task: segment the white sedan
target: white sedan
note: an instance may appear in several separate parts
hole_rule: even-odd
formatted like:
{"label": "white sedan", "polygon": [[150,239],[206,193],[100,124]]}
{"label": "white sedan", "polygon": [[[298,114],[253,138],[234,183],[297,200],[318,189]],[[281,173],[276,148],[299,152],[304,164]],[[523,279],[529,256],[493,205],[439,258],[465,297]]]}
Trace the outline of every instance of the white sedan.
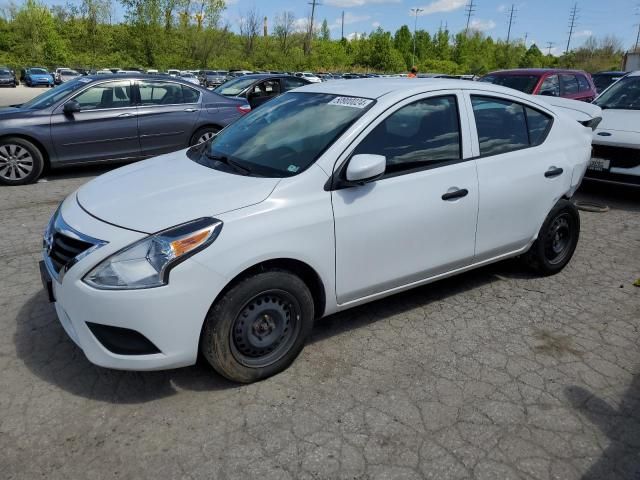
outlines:
{"label": "white sedan", "polygon": [[[284,94],[230,125],[207,143],[111,171],[93,180],[65,199],[53,216],[45,233],[42,277],[63,327],[93,363],[116,369],[153,370],[193,365],[200,350],[219,373],[238,382],[254,382],[284,370],[300,352],[317,318],[509,257],[523,256],[527,265],[543,275],[558,273],[571,259],[579,237],[579,214],[569,199],[579,186],[590,158],[592,130],[545,100],[493,85],[451,80],[363,79],[309,85]],[[598,107],[571,101],[569,110],[587,123],[599,114]]]}
{"label": "white sedan", "polygon": [[602,182],[618,184],[634,187],[640,187],[640,70],[630,74],[617,81],[602,93],[593,103],[602,108],[602,121],[594,132],[593,141],[593,155],[586,174],[586,178]]}

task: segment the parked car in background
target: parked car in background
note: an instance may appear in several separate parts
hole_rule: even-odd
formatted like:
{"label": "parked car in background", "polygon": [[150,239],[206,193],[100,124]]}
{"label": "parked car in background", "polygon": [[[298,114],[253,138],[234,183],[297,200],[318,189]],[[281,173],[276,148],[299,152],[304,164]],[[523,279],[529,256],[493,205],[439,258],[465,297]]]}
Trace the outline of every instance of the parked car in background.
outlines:
{"label": "parked car in background", "polygon": [[298,72],[294,74],[296,77],[303,78],[307,80],[311,83],[319,83],[323,81],[314,74],[310,72]]}
{"label": "parked car in background", "polygon": [[77,78],[81,76],[79,72],[69,69],[60,69],[56,74],[56,80],[57,84],[65,83],[66,82]]}
{"label": "parked car in background", "polygon": [[55,167],[117,161],[130,161],[177,150],[205,141],[228,124],[251,110],[247,100],[240,98],[227,98],[174,77],[156,77],[143,74],[87,76],[67,82],[19,106],[0,109],[0,153],[0,184],[13,185],[30,183],[37,180],[45,165]]}
{"label": "parked car in background", "polygon": [[113,75],[113,72],[109,69],[103,69],[96,71],[96,75]]}
{"label": "parked car in background", "polygon": [[8,67],[0,66],[0,87],[11,87],[15,88],[18,84],[18,80],[13,70],[9,69]]}
{"label": "parked car in background", "polygon": [[636,187],[640,187],[640,70],[629,74],[614,83],[593,102],[602,108],[602,121],[594,132],[592,159],[584,178],[610,183],[622,184]]}
{"label": "parked car in background", "polygon": [[215,88],[222,84],[227,80],[227,76],[229,72],[222,70],[204,70],[200,72],[199,79],[200,83],[203,87],[208,88]]}
{"label": "parked car in background", "polygon": [[240,98],[246,99],[252,108],[256,108],[264,103],[285,92],[311,83],[307,79],[284,75],[258,74],[251,74],[231,80],[214,89],[213,92],[227,97]]}
{"label": "parked car in background", "polygon": [[166,73],[173,77],[176,77],[180,75],[180,70],[174,69],[168,69]]}
{"label": "parked car in background", "polygon": [[160,72],[156,69],[147,69],[145,73],[150,75],[154,75],[159,73]]}
{"label": "parked car in background", "polygon": [[183,80],[196,85],[200,85],[200,83],[198,79],[194,74],[190,72],[185,71],[180,73],[179,78],[183,79]]}
{"label": "parked car in background", "polygon": [[584,71],[578,70],[546,69],[514,69],[492,72],[479,79],[480,82],[490,83],[515,89],[528,94],[560,97],[590,102],[598,95],[590,75]]}
{"label": "parked car in background", "polygon": [[[492,85],[450,80],[427,82],[382,79],[313,84],[283,95],[232,124],[208,143],[103,174],[67,197],[51,218],[43,242],[42,278],[64,329],[94,364],[116,369],[154,370],[192,365],[200,354],[224,377],[246,383],[263,379],[286,369],[301,351],[316,319],[503,259],[521,256],[531,270],[544,276],[560,272],[569,262],[579,241],[580,221],[576,206],[569,200],[580,184],[590,156],[592,132],[562,111],[528,95]],[[577,107],[598,116],[600,108],[584,103]]]}
{"label": "parked car in background", "polygon": [[57,67],[53,72],[54,78],[54,82],[56,85],[60,84],[59,77],[59,72],[63,70],[67,70],[70,68],[66,67]]}
{"label": "parked car in background", "polygon": [[41,86],[52,87],[54,86],[54,78],[52,74],[48,72],[45,68],[36,67],[32,67],[25,69],[24,80],[26,86],[31,87]]}
{"label": "parked car in background", "polygon": [[599,72],[592,75],[593,82],[596,88],[598,94],[603,92],[607,88],[611,85],[625,76],[629,72],[619,71],[602,71],[604,72]]}

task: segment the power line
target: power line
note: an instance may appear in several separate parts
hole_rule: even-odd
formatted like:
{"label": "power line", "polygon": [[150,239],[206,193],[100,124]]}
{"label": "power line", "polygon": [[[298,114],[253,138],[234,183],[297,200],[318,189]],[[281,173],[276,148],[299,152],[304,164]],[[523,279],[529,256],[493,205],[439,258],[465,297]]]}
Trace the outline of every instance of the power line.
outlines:
{"label": "power line", "polygon": [[577,2],[576,2],[571,10],[570,14],[569,27],[568,38],[567,45],[565,50],[565,54],[568,54],[570,46],[571,39],[576,25],[577,15],[578,11],[577,6]]}
{"label": "power line", "polygon": [[414,27],[413,40],[413,49],[412,66],[415,65],[416,43],[416,39],[417,21],[418,15],[425,9],[419,8],[411,8],[411,12],[415,15]]}
{"label": "power line", "polygon": [[515,6],[513,3],[510,10],[509,20],[508,31],[506,43],[508,44],[510,40],[510,36],[513,20],[514,15],[515,11]]}
{"label": "power line", "polygon": [[469,0],[465,7],[465,10],[467,14],[467,19],[465,31],[465,36],[468,32],[471,18],[476,9],[475,7],[474,0]]}

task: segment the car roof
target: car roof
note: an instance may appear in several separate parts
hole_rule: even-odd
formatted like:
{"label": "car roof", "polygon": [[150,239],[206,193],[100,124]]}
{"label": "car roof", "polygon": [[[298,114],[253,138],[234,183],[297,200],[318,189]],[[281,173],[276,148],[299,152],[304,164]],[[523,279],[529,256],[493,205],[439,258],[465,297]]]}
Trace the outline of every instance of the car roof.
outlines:
{"label": "car roof", "polygon": [[586,72],[582,70],[572,69],[545,68],[525,68],[521,69],[513,69],[492,71],[486,75],[498,74],[507,75],[537,74],[554,73],[580,73],[585,74]]}
{"label": "car roof", "polygon": [[621,71],[600,71],[593,74],[594,75],[612,75],[617,76],[621,75],[625,75],[629,72]]}
{"label": "car roof", "polygon": [[634,77],[639,76],[640,76],[640,70],[636,71],[629,72],[626,76]]}
{"label": "car roof", "polygon": [[531,100],[531,96],[512,89],[482,82],[469,82],[468,80],[436,78],[362,78],[351,80],[338,80],[312,84],[297,88],[297,92],[321,93],[377,99],[391,93],[403,92],[405,97],[437,90],[458,90],[467,89],[507,94]]}

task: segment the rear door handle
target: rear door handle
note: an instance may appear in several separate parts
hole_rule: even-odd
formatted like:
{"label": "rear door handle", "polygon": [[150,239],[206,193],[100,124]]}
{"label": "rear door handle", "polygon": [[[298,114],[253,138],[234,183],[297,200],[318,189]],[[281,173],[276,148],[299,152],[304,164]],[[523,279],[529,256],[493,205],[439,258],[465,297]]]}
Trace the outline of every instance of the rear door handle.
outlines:
{"label": "rear door handle", "polygon": [[442,200],[448,201],[453,200],[464,197],[469,193],[467,189],[458,189],[453,191],[449,191],[441,196]]}
{"label": "rear door handle", "polygon": [[544,175],[547,178],[552,178],[560,175],[564,172],[562,168],[555,167],[551,167],[546,171]]}

